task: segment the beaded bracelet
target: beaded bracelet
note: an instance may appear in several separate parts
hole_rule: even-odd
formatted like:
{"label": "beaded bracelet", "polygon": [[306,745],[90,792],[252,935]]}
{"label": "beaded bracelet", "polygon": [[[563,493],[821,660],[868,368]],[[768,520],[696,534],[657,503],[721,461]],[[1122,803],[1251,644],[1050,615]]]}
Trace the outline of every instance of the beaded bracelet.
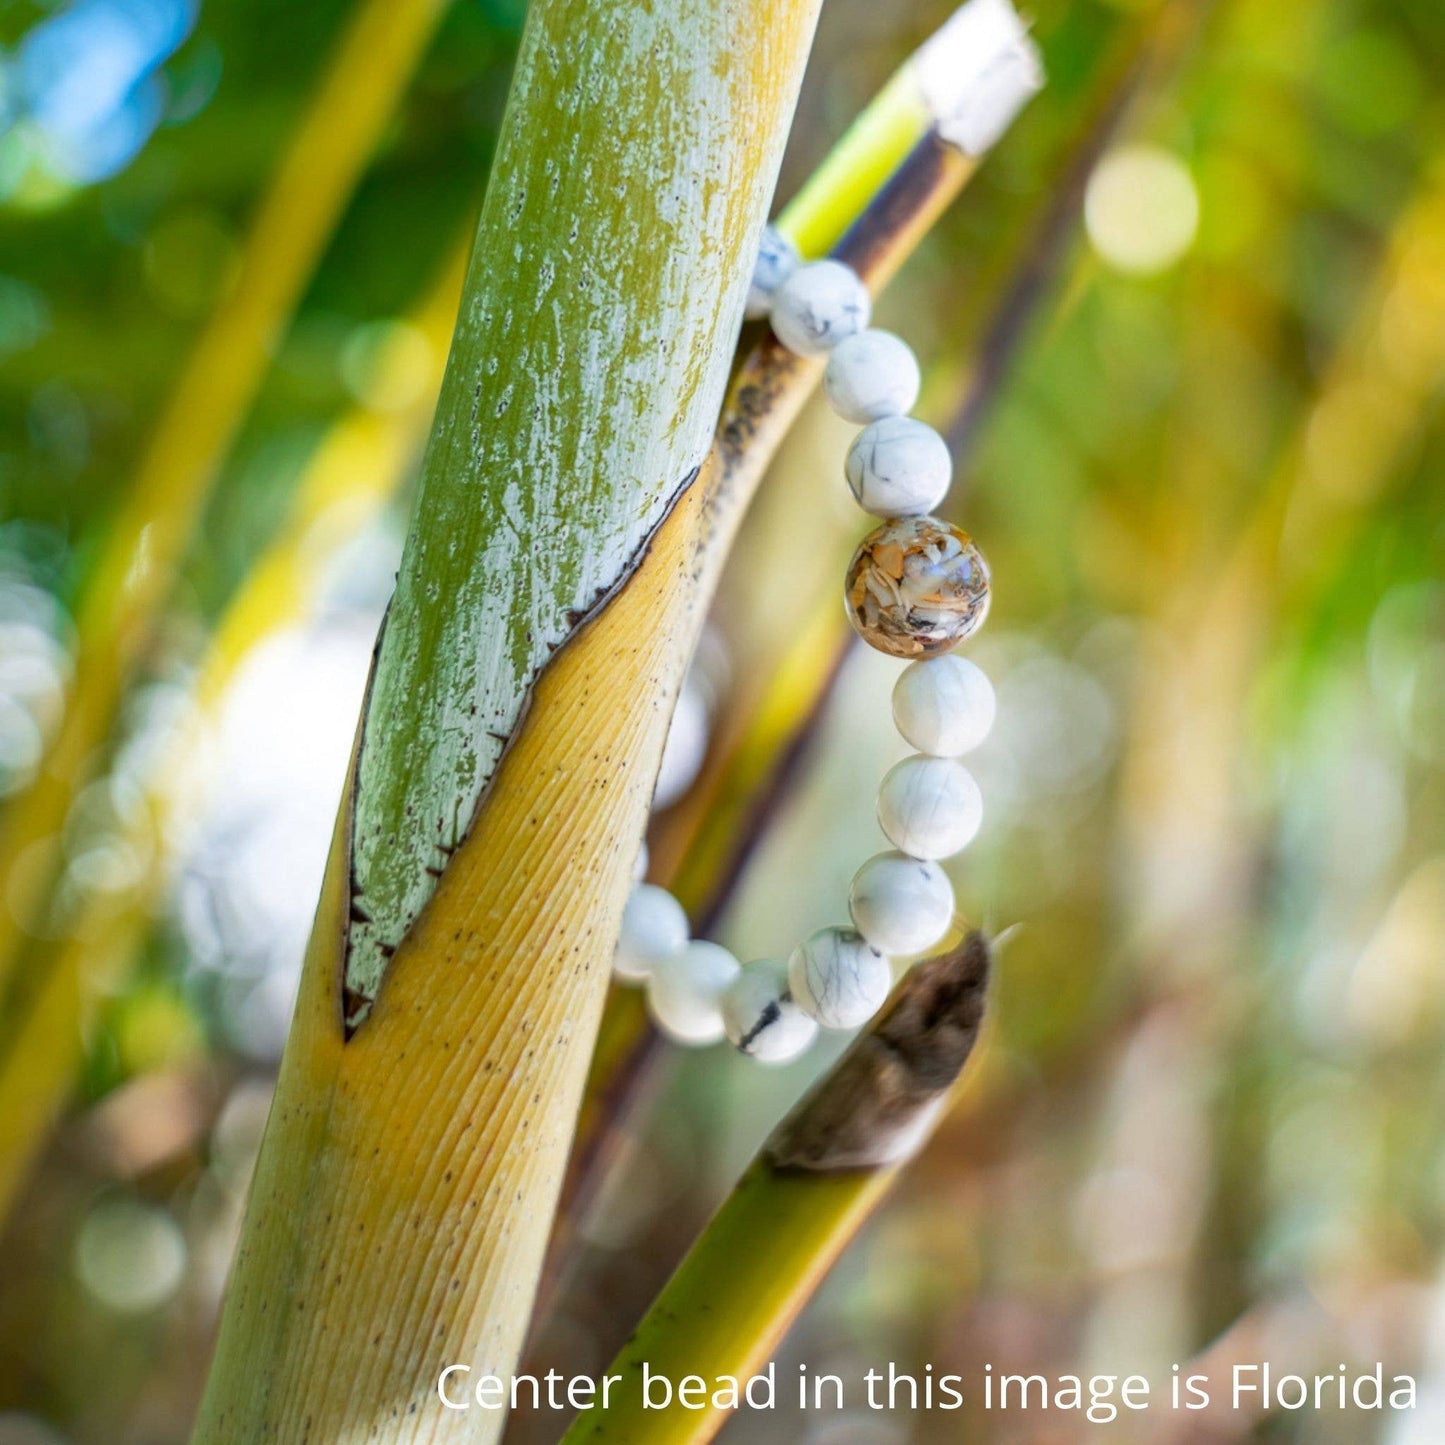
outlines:
{"label": "beaded bracelet", "polygon": [[892,691],[893,718],[900,735],[918,751],[887,772],[878,791],[878,822],[895,849],[864,862],[851,883],[848,902],[853,928],[825,927],[799,944],[787,962],[766,958],[743,966],[720,944],[690,939],[686,914],[669,891],[645,882],[646,848],[624,914],[614,966],[616,978],[646,986],[649,1011],[662,1033],[681,1044],[707,1045],[726,1037],[743,1053],[768,1065],[789,1062],[808,1049],[820,1028],[852,1029],[866,1022],[885,1001],[893,980],[892,959],[919,956],[941,941],[955,920],[952,886],[938,861],[966,848],[981,824],[982,802],[977,784],[958,758],[984,740],[993,722],[996,701],[989,680],[976,665],[949,652],[983,624],[989,605],[989,568],[967,533],[929,514],[948,492],[953,462],[938,432],[906,414],[917,401],[922,378],[910,347],[891,333],[869,328],[871,298],[854,271],[831,259],[803,265],[791,242],[770,226],[764,234],[747,300],[749,318],[768,317],[779,343],[802,357],[828,356],[823,388],[835,413],[863,427],[846,456],[845,479],[860,508],[883,520],[860,544],[846,572],[845,603],[852,626],[867,643],[892,656],[910,660]]}

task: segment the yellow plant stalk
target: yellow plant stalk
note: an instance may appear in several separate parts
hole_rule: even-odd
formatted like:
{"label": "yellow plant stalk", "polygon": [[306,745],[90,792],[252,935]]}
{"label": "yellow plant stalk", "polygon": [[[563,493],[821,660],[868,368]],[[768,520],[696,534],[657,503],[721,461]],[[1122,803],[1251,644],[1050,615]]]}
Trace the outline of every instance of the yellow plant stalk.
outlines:
{"label": "yellow plant stalk", "polygon": [[82,931],[72,931],[45,950],[44,975],[23,1002],[23,1012],[7,1039],[0,1060],[0,1221],[7,1216],[82,1065],[91,1004],[122,976],[142,942],[150,914],[142,901],[128,899],[111,910],[94,900],[87,909]]}
{"label": "yellow plant stalk", "polygon": [[[425,347],[383,348],[380,370],[404,359],[413,365],[424,356],[425,373],[412,378],[412,397],[405,406],[384,412],[360,405],[337,421],[311,458],[299,482],[287,520],[222,615],[201,666],[194,694],[203,713],[214,710],[241,664],[260,642],[305,614],[313,602],[325,563],[341,544],[371,523],[399,489],[429,424],[456,314],[466,254],[463,248],[453,255],[411,322]],[[98,891],[84,901],[74,922],[58,942],[34,942],[24,956],[38,979],[0,1037],[0,1220],[4,1219],[71,1087],[83,1058],[89,1007],[121,980],[142,943],[166,883],[166,859],[154,843],[168,835],[166,778],[156,778],[133,827],[148,835],[137,852],[153,860],[142,881],[121,899]]]}
{"label": "yellow plant stalk", "polygon": [[645,1409],[641,1384],[643,1368],[676,1384],[690,1374],[712,1383],[723,1375],[744,1382],[762,1367],[841,1251],[931,1133],[977,1040],[984,1013],[991,949],[981,934],[973,933],[955,950],[918,965],[901,980],[887,1006],[769,1139],[606,1372],[620,1378],[609,1409],[598,1405],[583,1413],[564,1436],[563,1445],[605,1441],[625,1445],[704,1445],[726,1422],[728,1410],[711,1398],[707,1409]]}
{"label": "yellow plant stalk", "polygon": [[[444,1438],[431,1387],[444,1364],[467,1359],[488,1373],[508,1373],[525,1319],[600,1001],[616,921],[599,915],[619,910],[650,797],[651,777],[619,763],[661,749],[667,719],[649,700],[675,684],[677,637],[661,620],[685,613],[692,565],[708,525],[703,488],[694,486],[676,506],[631,582],[539,679],[528,718],[502,763],[477,828],[451,859],[430,905],[391,962],[388,982],[365,1026],[343,1044],[338,949],[348,905],[344,849],[335,847],[268,1135],[255,1183],[199,1441],[252,1440],[314,1411],[334,1440]],[[498,868],[486,841],[515,838],[510,869]],[[318,1169],[322,1137],[337,1163]]]}
{"label": "yellow plant stalk", "polygon": [[129,492],[112,522],[77,604],[75,680],[60,728],[29,788],[9,802],[0,816],[0,1000],[49,892],[59,861],[59,836],[68,811],[111,727],[127,678],[148,641],[220,466],[242,422],[287,322],[443,10],[446,0],[363,0],[259,207],[235,281],[199,336],[143,454]]}
{"label": "yellow plant stalk", "polygon": [[[699,782],[709,806],[694,812],[692,795],[687,800],[687,847],[654,848],[651,875],[670,888],[694,921],[725,890],[745,838],[752,836],[759,791],[774,775],[780,750],[794,742],[807,712],[826,691],[838,655],[839,629],[847,631],[837,599],[831,596],[803,622],[755,707],[745,715],[736,744]],[[609,991],[591,1064],[557,1222],[549,1248],[549,1268],[539,1295],[538,1314],[545,1312],[576,1233],[606,1175],[607,1150],[616,1138],[615,1127],[636,1108],[661,1043],[651,1027],[640,989],[614,987]]]}

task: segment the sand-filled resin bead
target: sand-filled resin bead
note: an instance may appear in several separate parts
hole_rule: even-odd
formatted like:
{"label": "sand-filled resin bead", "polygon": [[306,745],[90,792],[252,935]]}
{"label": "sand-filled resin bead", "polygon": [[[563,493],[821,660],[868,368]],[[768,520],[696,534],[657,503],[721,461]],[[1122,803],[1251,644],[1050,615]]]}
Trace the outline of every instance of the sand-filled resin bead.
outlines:
{"label": "sand-filled resin bead", "polygon": [[870,328],[840,342],[832,351],[824,375],[824,387],[830,406],[842,419],[862,425],[909,412],[917,400],[921,385],[920,368],[912,350],[901,338],[889,332]]}
{"label": "sand-filled resin bead", "polygon": [[867,327],[871,314],[871,299],[865,286],[851,269],[837,262],[825,260],[804,265],[792,273],[776,290],[770,312],[772,328],[784,347],[800,356],[819,356]]}
{"label": "sand-filled resin bead", "polygon": [[892,712],[899,735],[919,752],[942,757],[954,757],[969,751],[984,742],[993,724],[996,708],[995,693],[987,676],[977,665],[962,657],[947,655],[910,664],[900,675],[892,692]]}
{"label": "sand-filled resin bead", "polygon": [[900,851],[917,859],[937,860],[959,852],[975,838],[982,820],[982,799],[977,784],[965,767],[955,760],[915,754],[895,765],[885,776],[879,788],[877,808],[879,822],[886,836]]}
{"label": "sand-filled resin bead", "polygon": [[853,929],[827,928],[817,931],[795,949],[789,960],[788,975],[791,995],[801,1009],[825,1028],[846,1029],[863,1024],[882,1005],[891,987],[892,975],[888,960]]}
{"label": "sand-filled resin bead", "polygon": [[721,1010],[728,1039],[740,1052],[765,1064],[783,1064],[800,1057],[817,1036],[818,1025],[791,998],[786,964],[766,958],[747,965],[722,997]]}
{"label": "sand-filled resin bead", "polygon": [[849,911],[855,926],[867,942],[885,955],[906,957],[924,952],[940,941],[950,928],[954,915],[954,895],[950,881],[939,864],[894,851],[875,855],[858,870],[849,891]]}
{"label": "sand-filled resin bead", "polygon": [[913,659],[944,653],[976,631],[986,618],[989,602],[989,574],[986,562],[967,533],[934,517],[906,517],[882,524],[862,541],[847,570],[845,600],[850,618],[859,635],[872,646],[892,656]]}
{"label": "sand-filled resin bead", "polygon": [[887,519],[926,514],[939,504],[948,491],[952,476],[952,461],[947,445],[937,431],[922,422],[906,416],[889,416],[870,424],[857,436],[845,458],[845,477],[856,502],[866,511]]}
{"label": "sand-filled resin bead", "polygon": [[647,1004],[654,1020],[664,1034],[678,1043],[701,1045],[720,1041],[726,1033],[720,1001],[739,976],[740,966],[729,950],[708,941],[693,941],[679,954],[657,964],[648,980]]}
{"label": "sand-filled resin bead", "polygon": [[767,226],[763,231],[746,301],[745,314],[750,319],[759,319],[768,315],[777,289],[801,265],[801,258],[794,244],[773,226]]}

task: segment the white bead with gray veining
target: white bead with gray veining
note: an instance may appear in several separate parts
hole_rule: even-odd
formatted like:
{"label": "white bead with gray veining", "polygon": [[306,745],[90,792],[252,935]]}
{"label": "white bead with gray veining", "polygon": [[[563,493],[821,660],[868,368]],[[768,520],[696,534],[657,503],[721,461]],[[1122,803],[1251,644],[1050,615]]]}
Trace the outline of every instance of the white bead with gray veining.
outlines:
{"label": "white bead with gray veining", "polygon": [[953,654],[911,663],[899,676],[892,694],[893,717],[900,736],[920,752],[939,757],[955,757],[976,747],[986,739],[996,715],[995,693],[986,674],[973,662]]}
{"label": "white bead with gray veining", "polygon": [[891,987],[892,975],[888,960],[852,929],[827,928],[814,933],[794,950],[789,960],[788,975],[792,998],[804,1012],[828,1029],[848,1029],[863,1024],[882,1005]]}
{"label": "white bead with gray veining", "polygon": [[906,957],[919,954],[937,944],[949,930],[954,916],[954,893],[948,877],[936,862],[921,860],[896,851],[879,854],[865,863],[854,877],[849,894],[849,910],[855,926],[866,941],[885,955]]}
{"label": "white bead with gray veining", "polygon": [[801,266],[776,289],[771,310],[771,325],[780,342],[793,353],[806,357],[823,355],[848,337],[866,329],[871,315],[871,299],[865,286],[851,268],[834,261],[824,260]]}
{"label": "white bead with gray veining", "polygon": [[944,440],[934,429],[909,416],[886,417],[867,426],[854,441],[845,460],[845,475],[853,497],[867,511],[885,519],[931,513],[946,493],[952,477],[952,460]]}
{"label": "white bead with gray veining", "polygon": [[759,319],[768,315],[777,289],[801,264],[799,253],[791,241],[770,224],[763,231],[746,300],[745,313],[748,319]]}
{"label": "white bead with gray veining", "polygon": [[916,858],[937,860],[962,850],[975,837],[982,820],[982,801],[978,786],[966,768],[954,759],[915,754],[894,766],[881,782],[878,797],[878,818],[884,832],[897,849]]}
{"label": "white bead with gray veining", "polygon": [[728,950],[712,942],[693,941],[683,952],[658,964],[647,981],[647,999],[650,1012],[661,1032],[678,1043],[697,1045],[713,1044],[724,1037],[725,1030],[721,1006],[723,996],[739,977],[739,963]]}
{"label": "white bead with gray veining", "polygon": [[912,349],[898,335],[872,327],[840,342],[831,353],[824,374],[824,388],[832,409],[842,418],[860,425],[909,412],[917,400],[921,385],[921,373]]}
{"label": "white bead with gray veining", "polygon": [[682,906],[668,891],[656,885],[639,882],[633,886],[623,911],[621,929],[613,963],[615,976],[626,981],[639,982],[649,977],[659,963],[682,954],[689,941],[689,923]]}
{"label": "white bead with gray veining", "polygon": [[728,1039],[740,1052],[764,1064],[784,1064],[801,1056],[816,1038],[818,1026],[791,998],[786,964],[766,958],[746,965],[722,998],[721,1010]]}

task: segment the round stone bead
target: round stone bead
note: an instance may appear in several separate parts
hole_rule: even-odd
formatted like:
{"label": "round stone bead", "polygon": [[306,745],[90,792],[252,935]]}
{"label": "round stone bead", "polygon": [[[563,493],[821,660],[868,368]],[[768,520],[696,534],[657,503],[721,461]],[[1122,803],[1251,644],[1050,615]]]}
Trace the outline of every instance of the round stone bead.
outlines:
{"label": "round stone bead", "polygon": [[982,820],[982,801],[978,786],[966,768],[956,760],[916,754],[898,763],[885,776],[879,788],[877,811],[881,828],[896,848],[916,859],[937,860],[959,852],[975,837]]}
{"label": "round stone bead", "polygon": [[720,1000],[736,981],[740,971],[738,962],[728,950],[712,942],[693,941],[681,953],[657,964],[648,981],[647,1001],[653,1018],[662,1032],[676,1042],[697,1045],[716,1043],[725,1033]]}
{"label": "round stone bead", "polygon": [[825,1028],[844,1029],[856,1027],[871,1017],[884,1002],[891,986],[891,970],[886,958],[852,929],[827,928],[814,933],[794,950],[788,964],[789,987],[795,1003]]}
{"label": "round stone bead", "polygon": [[872,302],[864,285],[852,270],[838,262],[824,260],[801,266],[778,287],[773,299],[770,322],[779,340],[789,350],[800,356],[824,355],[843,340],[867,328]]}
{"label": "round stone bead", "polygon": [[921,385],[920,370],[912,349],[901,338],[887,331],[870,328],[840,342],[831,353],[824,374],[824,388],[831,407],[841,418],[860,425],[905,414],[916,404]]}
{"label": "round stone bead", "polygon": [[669,892],[660,886],[639,882],[633,885],[623,912],[621,930],[614,960],[614,973],[624,981],[639,982],[649,977],[659,963],[682,953],[689,941],[689,923],[682,906]]}
{"label": "round stone bead", "polygon": [[859,431],[842,466],[855,502],[876,517],[913,517],[933,510],[943,499],[953,478],[953,460],[942,437],[930,426],[909,416],[888,416]]}
{"label": "round stone bead", "polygon": [[902,738],[921,753],[952,758],[975,748],[987,737],[995,717],[996,704],[993,688],[986,674],[977,665],[962,657],[947,655],[913,663],[902,672],[892,693],[893,720]]}
{"label": "round stone bead", "polygon": [[978,629],[986,618],[989,602],[989,573],[985,561],[967,533],[933,517],[910,517],[884,523],[862,541],[847,570],[845,600],[852,624],[865,642],[889,655],[913,659],[945,652]]}
{"label": "round stone bead", "polygon": [[854,877],[849,894],[849,910],[854,923],[862,937],[877,950],[889,956],[909,956],[921,953],[938,943],[950,929],[954,914],[954,895],[948,877],[936,862],[926,861],[897,852],[885,852],[867,861]]}
{"label": "round stone bead", "polygon": [[782,1064],[794,1060],[806,1051],[816,1037],[818,1025],[793,1002],[789,989],[787,966],[778,960],[760,960],[746,966],[722,998],[721,1009],[727,1037],[741,1052],[765,1064]]}
{"label": "round stone bead", "polygon": [[794,244],[773,226],[766,226],[763,232],[746,301],[745,312],[748,319],[759,319],[768,315],[777,288],[799,267],[801,259]]}

